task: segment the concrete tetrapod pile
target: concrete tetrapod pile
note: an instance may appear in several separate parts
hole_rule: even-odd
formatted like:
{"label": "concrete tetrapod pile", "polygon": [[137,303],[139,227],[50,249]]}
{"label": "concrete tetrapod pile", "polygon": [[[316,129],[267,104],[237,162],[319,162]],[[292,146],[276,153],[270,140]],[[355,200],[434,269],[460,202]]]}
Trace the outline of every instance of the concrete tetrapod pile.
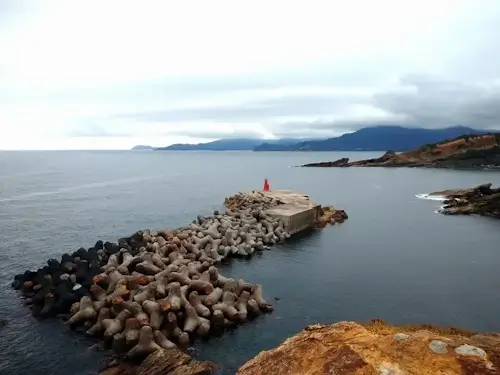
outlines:
{"label": "concrete tetrapod pile", "polygon": [[280,199],[275,197],[269,196],[257,191],[252,191],[244,193],[241,192],[229,197],[225,198],[224,204],[227,209],[231,210],[240,211],[245,211],[248,215],[248,210],[257,209],[263,210],[281,205],[285,203]]}
{"label": "concrete tetrapod pile", "polygon": [[90,336],[103,337],[116,353],[134,359],[141,359],[162,348],[188,347],[196,336],[208,336],[213,332],[237,325],[274,309],[264,300],[261,284],[252,285],[241,279],[236,280],[222,276],[215,265],[232,256],[249,256],[255,251],[261,251],[278,242],[289,238],[282,221],[266,215],[264,209],[279,203],[263,197],[259,205],[259,193],[253,195],[239,195],[226,199],[227,210],[223,215],[216,211],[212,216],[199,216],[189,226],[173,230],[156,231],[146,230],[138,231],[131,236],[119,239],[117,243],[99,241],[90,249],[81,248],[72,254],[64,254],[60,261],[51,258],[44,267],[15,276],[12,286],[20,291],[34,316],[45,317],[60,315],[67,317],[70,326],[83,330]]}

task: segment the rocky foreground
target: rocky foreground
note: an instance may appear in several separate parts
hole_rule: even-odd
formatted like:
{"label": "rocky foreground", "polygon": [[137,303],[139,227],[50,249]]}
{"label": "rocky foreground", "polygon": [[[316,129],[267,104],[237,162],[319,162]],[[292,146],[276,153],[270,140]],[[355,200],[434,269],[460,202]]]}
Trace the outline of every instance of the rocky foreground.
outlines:
{"label": "rocky foreground", "polygon": [[448,198],[444,201],[444,205],[440,210],[441,213],[449,215],[467,215],[474,214],[496,218],[500,218],[500,188],[491,188],[492,184],[488,183],[473,188],[467,189],[446,190],[429,194],[429,196],[438,196]]}
{"label": "rocky foreground", "polygon": [[348,158],[342,158],[335,161],[313,163],[302,165],[304,167],[420,167],[443,168],[457,168],[461,169],[476,168],[491,169],[500,168],[500,134],[493,134],[468,136],[462,136],[455,139],[432,144],[425,145],[416,149],[398,154],[392,151],[388,151],[381,157],[350,162]]}
{"label": "rocky foreground", "polygon": [[379,320],[373,320],[370,324],[364,325],[352,322],[341,322],[330,325],[313,325],[307,327],[296,335],[286,340],[277,348],[262,352],[239,369],[236,375],[260,375],[269,374],[292,375],[321,375],[325,374],[346,375],[350,374],[363,375],[421,375],[440,374],[444,375],[459,374],[468,375],[477,374],[500,375],[500,335],[492,333],[480,334],[465,331],[428,326],[393,327]]}

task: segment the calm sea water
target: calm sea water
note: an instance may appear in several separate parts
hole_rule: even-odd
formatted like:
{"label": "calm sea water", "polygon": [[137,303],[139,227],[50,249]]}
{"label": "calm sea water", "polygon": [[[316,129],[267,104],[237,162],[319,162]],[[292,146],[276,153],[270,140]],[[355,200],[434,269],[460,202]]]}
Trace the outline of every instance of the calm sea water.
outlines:
{"label": "calm sea water", "polygon": [[92,374],[104,360],[105,353],[87,348],[94,343],[75,333],[57,320],[36,321],[9,286],[14,274],[42,266],[48,258],[93,245],[97,239],[114,240],[142,228],[162,229],[187,224],[200,213],[209,213],[221,207],[224,197],[241,191],[261,188],[264,178],[268,177],[272,188],[285,188],[307,193],[317,202],[346,209],[350,218],[345,223],[306,235],[253,257],[250,261],[236,260],[223,269],[224,274],[264,285],[265,297],[275,305],[275,312],[217,338],[196,344],[196,357],[218,361],[224,374],[233,374],[239,366],[262,350],[272,348],[308,324],[331,323],[342,320],[365,321],[379,317],[393,323],[435,323],[485,331],[500,331],[500,297],[500,222],[479,217],[448,217],[434,213],[439,203],[415,198],[416,194],[451,188],[468,187],[487,182],[500,186],[500,172],[365,168],[340,169],[288,168],[293,165],[348,156],[354,159],[374,156],[379,154],[354,153],[148,152],[0,152],[0,318],[9,322],[0,332],[0,374]]}

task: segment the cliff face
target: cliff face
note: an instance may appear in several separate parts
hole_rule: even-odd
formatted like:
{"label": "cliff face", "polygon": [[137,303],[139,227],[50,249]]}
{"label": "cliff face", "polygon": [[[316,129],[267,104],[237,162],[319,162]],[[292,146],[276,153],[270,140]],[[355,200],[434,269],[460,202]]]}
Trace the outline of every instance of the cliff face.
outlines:
{"label": "cliff face", "polygon": [[391,151],[386,152],[382,157],[378,158],[349,162],[349,158],[344,158],[331,162],[314,163],[303,165],[305,167],[348,167],[352,166],[365,167],[424,167],[447,168],[500,168],[500,134],[484,134],[486,135],[466,136],[462,136],[458,138],[433,144],[426,145],[414,150],[398,154]]}
{"label": "cliff face", "polygon": [[400,328],[387,325],[381,321],[374,321],[365,326],[352,322],[342,322],[331,325],[316,325],[310,326],[284,342],[277,348],[261,353],[240,368],[236,375],[265,375],[269,374],[292,375],[322,375],[326,374],[345,375],[351,374],[362,375],[388,374],[399,375],[461,374],[466,375],[479,374],[500,375],[500,334],[479,334],[451,329],[441,329],[430,326],[425,326]]}

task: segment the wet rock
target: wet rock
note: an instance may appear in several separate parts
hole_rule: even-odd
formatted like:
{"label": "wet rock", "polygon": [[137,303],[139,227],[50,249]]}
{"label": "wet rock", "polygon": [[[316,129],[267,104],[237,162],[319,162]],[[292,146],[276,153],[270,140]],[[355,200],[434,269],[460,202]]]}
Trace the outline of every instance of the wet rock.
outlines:
{"label": "wet rock", "polygon": [[328,223],[332,224],[339,223],[343,223],[349,217],[344,210],[336,209],[332,206],[322,206],[319,213],[319,217],[316,222],[316,226],[319,228],[325,227]]}
{"label": "wet rock", "polygon": [[205,362],[193,360],[190,356],[178,349],[162,349],[151,354],[139,365],[134,365],[130,363],[119,363],[115,362],[107,368],[101,371],[99,375],[187,375],[208,375],[215,374],[219,367],[214,362]]}
{"label": "wet rock", "polygon": [[469,215],[474,214],[496,218],[500,218],[500,188],[491,188],[491,183],[467,189],[445,190],[429,194],[429,196],[440,196],[448,198],[444,201],[444,205],[440,210],[441,213],[448,215]]}
{"label": "wet rock", "polygon": [[217,366],[209,362],[202,362],[191,359],[191,357],[178,349],[163,349],[150,354],[142,363],[138,369],[137,374],[146,375],[161,375],[165,374],[192,375],[207,375],[214,374]]}
{"label": "wet rock", "polygon": [[345,157],[339,159],[335,161],[327,162],[323,162],[311,163],[303,165],[303,167],[337,167],[348,166],[349,160],[349,158]]}
{"label": "wet rock", "polygon": [[105,369],[98,374],[100,375],[136,375],[136,372],[134,368],[128,365],[122,364],[116,364],[118,365],[111,366]]}
{"label": "wet rock", "polygon": [[365,326],[354,322],[341,322],[330,325],[310,325],[294,336],[284,341],[279,347],[262,352],[238,369],[237,375],[279,374],[296,375],[351,374],[418,375],[441,374],[463,374],[470,375],[477,374],[500,375],[500,335],[486,333],[478,335],[474,333],[451,328],[441,328],[428,325],[401,327],[391,326],[379,320],[375,320]]}

